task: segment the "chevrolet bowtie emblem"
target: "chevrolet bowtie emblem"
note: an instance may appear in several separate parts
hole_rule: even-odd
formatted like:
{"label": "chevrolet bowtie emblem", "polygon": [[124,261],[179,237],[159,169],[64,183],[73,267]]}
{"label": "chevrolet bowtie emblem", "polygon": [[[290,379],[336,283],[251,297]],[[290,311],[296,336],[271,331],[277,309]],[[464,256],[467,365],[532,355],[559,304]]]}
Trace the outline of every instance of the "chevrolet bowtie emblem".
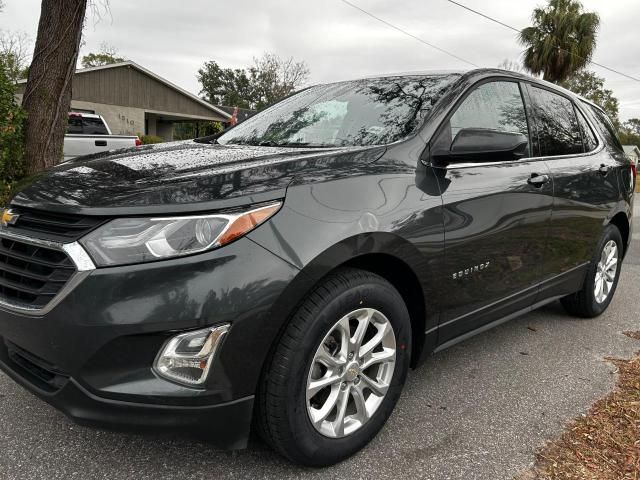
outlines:
{"label": "chevrolet bowtie emblem", "polygon": [[1,222],[2,227],[6,227],[9,225],[14,225],[17,221],[20,215],[15,213],[13,213],[11,209],[4,209],[2,213]]}

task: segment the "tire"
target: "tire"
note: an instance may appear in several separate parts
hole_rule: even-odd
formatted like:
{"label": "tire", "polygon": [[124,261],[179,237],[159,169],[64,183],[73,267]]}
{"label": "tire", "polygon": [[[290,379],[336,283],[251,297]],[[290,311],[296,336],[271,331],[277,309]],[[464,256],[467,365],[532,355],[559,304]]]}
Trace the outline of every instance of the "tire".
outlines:
{"label": "tire", "polygon": [[[582,290],[561,299],[561,303],[567,312],[575,316],[586,318],[592,318],[601,315],[607,308],[613,299],[617,286],[621,270],[624,247],[620,232],[615,225],[609,224],[604,230],[603,234],[595,250],[594,255],[587,271]],[[603,300],[602,296],[596,295],[596,283],[600,275],[604,250],[614,244],[617,255],[617,260],[615,272],[612,276],[610,270],[605,274],[606,279],[612,281],[611,286],[607,288],[606,295]],[[603,279],[605,288],[610,284]]]}
{"label": "tire", "polygon": [[[332,465],[352,455],[366,445],[381,429],[395,407],[405,381],[411,357],[411,329],[408,311],[401,296],[393,286],[380,276],[361,270],[343,268],[325,278],[308,296],[293,315],[265,367],[257,396],[257,413],[258,431],[272,448],[295,463],[316,467]],[[380,344],[370,353],[387,358],[378,364],[361,371],[356,363],[358,353],[363,353],[380,339]],[[357,338],[357,325],[368,325],[360,347],[345,345],[347,335],[341,335],[345,330],[352,339]],[[389,386],[381,398],[368,388],[370,377],[376,382],[376,389],[384,384]],[[317,380],[341,378],[314,393]],[[318,420],[332,403],[334,397],[338,399],[326,419],[312,423],[311,416]],[[343,423],[339,421],[338,405],[346,405]],[[367,419],[363,414],[369,407],[377,405]],[[391,359],[391,344],[395,345],[395,360]],[[367,353],[360,362],[365,362],[372,357]],[[365,399],[365,403],[356,404],[356,398]],[[334,365],[345,360],[344,368]],[[356,353],[352,360],[346,352]]]}

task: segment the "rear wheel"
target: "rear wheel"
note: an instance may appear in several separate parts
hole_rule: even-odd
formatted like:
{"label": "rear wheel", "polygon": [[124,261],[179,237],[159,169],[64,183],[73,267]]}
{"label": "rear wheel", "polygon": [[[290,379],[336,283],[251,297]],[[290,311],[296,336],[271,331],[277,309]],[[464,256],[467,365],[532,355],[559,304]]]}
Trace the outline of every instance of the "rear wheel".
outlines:
{"label": "rear wheel", "polygon": [[574,315],[587,318],[595,317],[603,313],[609,305],[615,293],[620,274],[623,248],[622,237],[617,227],[610,224],[605,229],[602,237],[598,245],[586,275],[582,290],[562,299],[561,303],[568,312]]}
{"label": "rear wheel", "polygon": [[262,435],[273,448],[296,463],[312,466],[330,465],[346,458],[365,446],[383,426],[397,402],[409,368],[411,337],[409,316],[402,298],[395,288],[382,278],[369,272],[353,269],[342,269],[326,279],[312,292],[295,313],[280,340],[265,371],[258,396],[258,419]]}

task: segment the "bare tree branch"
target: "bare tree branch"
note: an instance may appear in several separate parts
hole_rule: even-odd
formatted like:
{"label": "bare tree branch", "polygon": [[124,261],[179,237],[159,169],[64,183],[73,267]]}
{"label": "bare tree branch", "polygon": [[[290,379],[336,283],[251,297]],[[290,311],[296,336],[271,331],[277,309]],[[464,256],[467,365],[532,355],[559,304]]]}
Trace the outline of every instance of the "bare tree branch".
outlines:
{"label": "bare tree branch", "polygon": [[201,93],[210,102],[259,110],[289,95],[304,85],[309,76],[309,68],[305,61],[297,61],[292,58],[283,59],[274,53],[265,53],[259,58],[254,58],[253,65],[245,69],[238,69],[222,68],[214,61],[206,62],[197,75],[198,80],[202,86]]}
{"label": "bare tree branch", "polygon": [[520,63],[516,61],[508,59],[505,59],[496,67],[505,70],[512,71],[520,73],[527,73],[525,67]]}
{"label": "bare tree branch", "polygon": [[24,77],[29,62],[31,47],[31,38],[24,32],[20,32],[0,31],[0,56],[4,60],[9,78],[14,82]]}
{"label": "bare tree branch", "polygon": [[[90,0],[87,6],[88,12],[93,20],[93,24],[94,28],[101,21],[105,15],[109,15],[112,24],[113,22],[113,18],[111,13],[110,4],[110,0]],[[89,17],[89,15],[86,16]]]}
{"label": "bare tree branch", "polygon": [[123,57],[118,56],[118,51],[113,45],[103,42],[100,47],[100,51],[97,53],[90,52],[82,57],[81,62],[83,68],[88,68],[122,62],[127,60]]}

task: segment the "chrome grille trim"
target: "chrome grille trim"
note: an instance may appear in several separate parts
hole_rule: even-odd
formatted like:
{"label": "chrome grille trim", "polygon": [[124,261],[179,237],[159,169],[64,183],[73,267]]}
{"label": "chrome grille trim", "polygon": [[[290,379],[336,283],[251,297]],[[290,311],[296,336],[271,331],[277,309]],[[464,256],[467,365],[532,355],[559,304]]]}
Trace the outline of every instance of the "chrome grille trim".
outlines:
{"label": "chrome grille trim", "polygon": [[5,229],[0,229],[0,238],[11,240],[24,243],[35,246],[43,247],[64,252],[71,260],[76,267],[76,271],[69,279],[56,295],[45,305],[41,307],[35,307],[12,301],[4,298],[0,298],[0,309],[22,314],[37,316],[42,316],[49,312],[95,269],[95,265],[86,251],[78,242],[66,243],[61,243],[33,238],[10,232]]}

